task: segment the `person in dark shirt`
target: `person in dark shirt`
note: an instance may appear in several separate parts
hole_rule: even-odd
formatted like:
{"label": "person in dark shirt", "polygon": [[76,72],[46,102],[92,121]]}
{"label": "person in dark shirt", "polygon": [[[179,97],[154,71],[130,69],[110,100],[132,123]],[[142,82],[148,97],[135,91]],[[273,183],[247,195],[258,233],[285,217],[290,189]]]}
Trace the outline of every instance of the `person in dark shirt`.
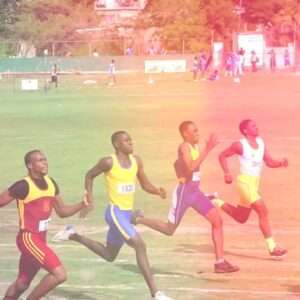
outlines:
{"label": "person in dark shirt", "polygon": [[29,287],[33,279],[41,268],[45,269],[48,272],[26,298],[28,300],[36,300],[40,299],[57,286],[65,281],[67,277],[66,271],[58,257],[54,252],[47,244],[46,237],[52,211],[54,209],[59,217],[68,217],[73,215],[89,205],[88,200],[85,195],[82,201],[72,205],[66,205],[60,195],[59,189],[54,179],[48,176],[48,164],[47,159],[43,153],[39,150],[32,150],[25,155],[25,164],[29,174],[21,180],[16,182],[0,194],[0,207],[4,206],[16,199],[19,216],[19,232],[17,236],[17,245],[21,253],[19,265],[19,272],[17,278],[8,288],[4,296],[4,300],[16,300]]}

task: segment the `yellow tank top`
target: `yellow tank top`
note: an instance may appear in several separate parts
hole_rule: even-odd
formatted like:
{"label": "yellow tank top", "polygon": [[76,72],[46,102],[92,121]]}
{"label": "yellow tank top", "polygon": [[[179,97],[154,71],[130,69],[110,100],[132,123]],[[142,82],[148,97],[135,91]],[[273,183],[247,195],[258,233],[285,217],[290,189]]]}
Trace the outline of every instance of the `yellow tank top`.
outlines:
{"label": "yellow tank top", "polygon": [[55,198],[55,186],[50,177],[46,176],[44,178],[47,184],[47,188],[44,190],[40,189],[29,176],[24,178],[28,185],[28,194],[24,200],[17,199],[20,222],[20,229],[27,230],[32,232],[36,232],[47,231],[48,225],[53,207]]}
{"label": "yellow tank top", "polygon": [[38,200],[41,198],[46,197],[54,197],[55,195],[55,187],[52,181],[48,175],[44,176],[44,180],[46,181],[47,185],[47,189],[43,190],[37,187],[37,186],[32,179],[28,176],[27,176],[24,178],[27,182],[29,187],[29,191],[27,197],[22,201],[26,204],[33,201]]}
{"label": "yellow tank top", "polygon": [[138,169],[138,166],[135,158],[131,155],[129,156],[131,163],[130,168],[123,168],[120,164],[115,154],[111,155],[113,163],[111,170],[105,173],[105,181],[110,203],[117,206],[123,210],[129,210],[133,209],[134,198],[136,177]]}
{"label": "yellow tank top", "polygon": [[199,149],[198,145],[194,145],[196,146],[194,147],[190,144],[189,143],[190,152],[192,160],[196,160],[199,156]]}
{"label": "yellow tank top", "polygon": [[[197,145],[196,145],[193,147],[190,143],[189,145],[191,157],[193,161],[198,159],[198,158],[200,154],[199,150],[199,146]],[[192,174],[192,178],[191,178],[193,182],[200,182],[201,177],[200,168],[199,166],[198,168],[194,170]]]}

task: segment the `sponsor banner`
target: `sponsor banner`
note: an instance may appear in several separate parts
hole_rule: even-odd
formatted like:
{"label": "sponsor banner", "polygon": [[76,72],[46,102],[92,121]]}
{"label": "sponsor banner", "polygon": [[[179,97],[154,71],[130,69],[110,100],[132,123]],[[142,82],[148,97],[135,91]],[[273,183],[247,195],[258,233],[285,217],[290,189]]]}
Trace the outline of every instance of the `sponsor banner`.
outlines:
{"label": "sponsor banner", "polygon": [[21,82],[21,90],[25,90],[27,91],[34,90],[38,90],[38,80],[36,79],[22,79]]}
{"label": "sponsor banner", "polygon": [[163,72],[167,73],[171,73],[186,72],[186,60],[145,60],[145,73],[163,73]]}

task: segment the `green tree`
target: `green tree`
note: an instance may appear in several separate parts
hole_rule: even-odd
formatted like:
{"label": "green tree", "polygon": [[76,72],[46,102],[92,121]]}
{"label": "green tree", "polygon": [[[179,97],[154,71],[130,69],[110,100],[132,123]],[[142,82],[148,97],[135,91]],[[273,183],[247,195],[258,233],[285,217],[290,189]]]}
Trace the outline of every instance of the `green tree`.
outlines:
{"label": "green tree", "polygon": [[18,8],[21,2],[20,0],[0,0],[0,36],[2,37],[6,37],[8,33],[8,26],[12,24],[16,21],[16,15],[18,11]]}
{"label": "green tree", "polygon": [[[51,42],[58,41],[62,41],[66,40],[71,41],[75,39],[83,39],[83,37],[78,35],[76,29],[84,28],[98,25],[97,17],[91,7],[91,1],[83,1],[67,0],[63,1],[59,0],[35,0],[27,1],[23,0],[19,7],[15,22],[8,27],[12,38],[30,43],[36,46],[39,51],[47,47]],[[67,51],[69,50],[60,43],[56,43],[57,51]],[[73,49],[75,44],[71,45]]]}
{"label": "green tree", "polygon": [[244,19],[249,25],[250,23],[250,28],[256,29],[257,25],[261,25],[261,29],[265,30],[268,44],[272,46],[286,46],[287,43],[293,40],[295,26],[297,22],[297,18],[298,8],[299,5],[297,0],[270,0],[266,1],[254,0],[244,0],[245,12]]}
{"label": "green tree", "polygon": [[0,0],[0,57],[10,55],[15,52],[15,44],[8,41],[12,39],[10,30],[9,29],[10,26],[15,23],[16,19],[16,14],[17,16],[19,6],[21,1],[19,0]]}
{"label": "green tree", "polygon": [[237,19],[233,12],[233,4],[232,0],[180,0],[176,1],[168,0],[156,0],[149,2],[145,10],[141,15],[137,23],[138,28],[157,27],[159,36],[163,39],[165,46],[170,46],[171,41],[181,47],[180,41],[185,40],[187,50],[193,51],[197,51],[201,48],[209,48],[212,38],[222,41],[232,37],[232,32],[236,25]]}

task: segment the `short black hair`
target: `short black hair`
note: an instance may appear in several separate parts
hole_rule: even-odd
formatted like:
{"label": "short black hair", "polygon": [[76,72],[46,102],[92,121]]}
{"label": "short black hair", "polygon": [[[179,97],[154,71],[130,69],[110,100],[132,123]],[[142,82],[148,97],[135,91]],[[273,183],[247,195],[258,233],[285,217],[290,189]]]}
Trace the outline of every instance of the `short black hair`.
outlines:
{"label": "short black hair", "polygon": [[116,143],[117,141],[120,136],[125,134],[128,135],[128,133],[126,131],[122,130],[118,131],[117,131],[112,134],[111,138],[111,142],[115,149]]}
{"label": "short black hair", "polygon": [[24,157],[25,166],[28,168],[28,166],[31,162],[31,161],[33,154],[37,153],[41,153],[41,150],[37,149],[33,149],[35,150],[32,150],[26,153]]}
{"label": "short black hair", "polygon": [[248,125],[252,120],[250,119],[245,119],[241,121],[239,125],[239,129],[242,134],[245,135],[245,130]]}
{"label": "short black hair", "polygon": [[187,121],[183,121],[179,126],[179,131],[182,137],[183,135],[183,133],[187,130],[188,126],[192,125],[193,124],[195,123],[193,121],[185,120]]}

